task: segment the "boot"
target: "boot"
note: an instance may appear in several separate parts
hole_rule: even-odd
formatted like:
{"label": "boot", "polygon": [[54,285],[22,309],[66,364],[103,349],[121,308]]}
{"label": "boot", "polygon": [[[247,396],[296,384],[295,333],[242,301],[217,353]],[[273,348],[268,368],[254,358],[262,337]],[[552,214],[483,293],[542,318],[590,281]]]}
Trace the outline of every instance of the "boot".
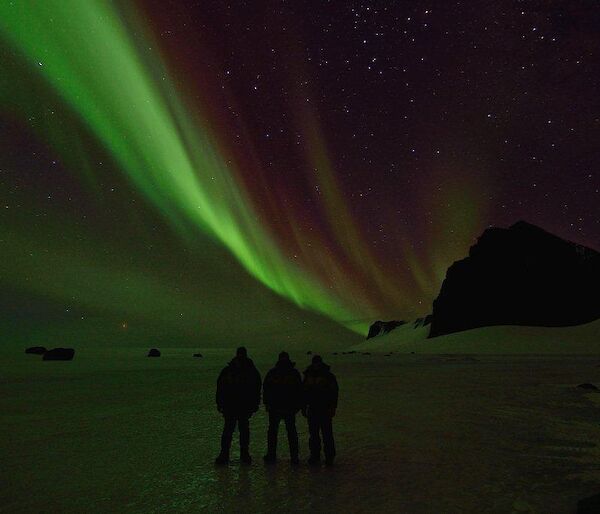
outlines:
{"label": "boot", "polygon": [[229,455],[227,452],[221,451],[221,452],[215,460],[215,464],[218,465],[224,465],[229,463]]}
{"label": "boot", "polygon": [[242,463],[247,464],[251,464],[252,460],[252,459],[247,448],[245,449],[241,449],[240,454],[240,459]]}
{"label": "boot", "polygon": [[265,464],[275,464],[277,460],[275,455],[273,454],[267,453],[263,458]]}
{"label": "boot", "polygon": [[308,464],[312,466],[316,466],[320,465],[320,456],[318,455],[311,455],[309,459],[308,460]]}

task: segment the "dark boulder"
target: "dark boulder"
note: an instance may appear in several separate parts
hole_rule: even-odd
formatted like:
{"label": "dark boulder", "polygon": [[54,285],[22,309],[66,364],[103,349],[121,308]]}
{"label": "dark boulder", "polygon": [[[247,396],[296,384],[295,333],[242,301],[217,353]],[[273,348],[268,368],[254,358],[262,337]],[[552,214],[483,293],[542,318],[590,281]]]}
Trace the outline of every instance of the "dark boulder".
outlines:
{"label": "dark boulder", "polygon": [[600,318],[600,302],[597,297],[600,286],[600,254],[594,250],[566,241],[535,226],[521,221],[508,228],[488,228],[471,248],[467,258],[456,262],[449,267],[439,294],[434,302],[429,338],[478,327],[497,325],[566,326],[587,323]]}
{"label": "dark boulder", "polygon": [[600,493],[591,496],[578,501],[577,508],[577,514],[596,514],[600,513]]}
{"label": "dark boulder", "polygon": [[197,358],[201,358],[204,356],[200,353],[196,353],[192,355],[194,356],[193,357]]}
{"label": "dark boulder", "polygon": [[380,320],[373,323],[369,328],[367,339],[378,336],[387,334],[397,327],[405,324],[405,321],[399,321],[395,320],[389,321],[380,321]]}
{"label": "dark boulder", "polygon": [[597,391],[599,390],[598,387],[593,384],[589,383],[584,383],[580,384],[576,387],[579,389],[590,391]]}
{"label": "dark boulder", "polygon": [[75,350],[71,348],[55,348],[45,352],[43,355],[43,361],[52,360],[56,360],[69,361],[74,358]]}
{"label": "dark boulder", "polygon": [[42,355],[48,350],[45,347],[41,346],[33,346],[35,347],[30,347],[25,350],[26,355],[27,354],[31,354]]}
{"label": "dark boulder", "polygon": [[159,357],[161,356],[161,352],[157,349],[155,348],[151,348],[153,349],[150,349],[147,355],[149,357]]}

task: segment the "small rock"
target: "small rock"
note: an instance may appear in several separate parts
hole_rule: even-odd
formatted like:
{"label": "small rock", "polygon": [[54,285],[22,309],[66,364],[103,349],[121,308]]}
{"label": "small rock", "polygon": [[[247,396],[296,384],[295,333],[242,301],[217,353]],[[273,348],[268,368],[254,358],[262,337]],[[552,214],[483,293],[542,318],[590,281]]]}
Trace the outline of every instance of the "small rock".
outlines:
{"label": "small rock", "polygon": [[591,391],[597,391],[599,390],[598,387],[593,384],[589,383],[582,383],[577,386],[578,389],[581,389]]}
{"label": "small rock", "polygon": [[600,493],[597,494],[578,501],[577,508],[577,514],[597,514],[600,510]]}
{"label": "small rock", "polygon": [[313,352],[312,351],[308,351],[307,350],[306,355],[312,355]]}
{"label": "small rock", "polygon": [[150,349],[147,356],[150,357],[159,357],[161,356],[161,352],[157,349],[155,348],[151,348],[153,349]]}
{"label": "small rock", "polygon": [[52,360],[62,360],[67,361],[72,360],[74,356],[75,350],[71,348],[55,348],[45,352],[43,355],[43,361]]}
{"label": "small rock", "polygon": [[35,347],[30,347],[25,350],[26,355],[27,354],[31,354],[42,355],[48,350],[45,347],[41,346],[33,346]]}
{"label": "small rock", "polygon": [[194,356],[193,357],[197,358],[201,358],[204,356],[200,353],[196,353],[192,355]]}
{"label": "small rock", "polygon": [[521,499],[517,499],[513,504],[513,510],[517,512],[530,513],[535,511],[531,505],[525,501]]}
{"label": "small rock", "polygon": [[362,355],[371,355],[371,352],[363,352]]}

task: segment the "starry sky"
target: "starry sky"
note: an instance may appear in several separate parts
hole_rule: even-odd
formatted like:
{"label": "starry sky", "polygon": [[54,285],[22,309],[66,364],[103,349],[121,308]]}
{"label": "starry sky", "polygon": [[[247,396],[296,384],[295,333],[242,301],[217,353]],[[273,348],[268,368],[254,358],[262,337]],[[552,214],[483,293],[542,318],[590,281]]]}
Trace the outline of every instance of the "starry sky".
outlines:
{"label": "starry sky", "polygon": [[293,332],[304,338],[318,324],[322,334],[334,334],[342,326],[362,334],[375,318],[411,319],[428,313],[449,264],[463,257],[483,229],[524,219],[572,241],[597,248],[600,237],[599,195],[600,77],[600,6],[593,0],[426,2],[165,1],[49,0],[43,3],[8,1],[0,5],[0,248],[5,257],[0,267],[2,323],[16,334],[33,325],[41,333],[85,333],[88,338],[170,337],[223,343],[223,333],[247,334],[249,330],[278,337]]}

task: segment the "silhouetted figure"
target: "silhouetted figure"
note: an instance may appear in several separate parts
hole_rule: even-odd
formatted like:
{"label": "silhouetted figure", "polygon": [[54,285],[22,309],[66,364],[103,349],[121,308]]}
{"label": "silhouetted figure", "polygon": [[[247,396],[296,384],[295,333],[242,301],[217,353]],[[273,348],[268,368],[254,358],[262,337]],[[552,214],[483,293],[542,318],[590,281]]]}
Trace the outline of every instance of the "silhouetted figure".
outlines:
{"label": "silhouetted figure", "polygon": [[259,409],[261,394],[261,377],[252,360],[248,358],[246,348],[241,347],[237,349],[236,355],[221,372],[217,381],[216,402],[218,411],[224,415],[224,426],[221,439],[221,451],[216,460],[216,464],[226,464],[229,460],[229,454],[233,433],[237,424],[239,430],[240,452],[240,460],[245,463],[251,463],[251,457],[249,453],[249,418]]}
{"label": "silhouetted figure", "polygon": [[303,415],[307,416],[309,429],[309,441],[310,453],[309,464],[316,465],[320,463],[321,441],[322,436],[324,453],[327,465],[332,465],[336,454],[332,426],[332,419],[335,415],[338,399],[338,386],[335,376],[330,372],[330,367],[323,362],[321,356],[315,355],[312,359],[312,364],[305,370],[303,383],[306,406],[303,410]]}
{"label": "silhouetted figure", "polygon": [[295,421],[296,413],[304,407],[302,378],[295,367],[295,363],[291,361],[287,352],[281,352],[275,366],[266,375],[263,386],[263,401],[269,414],[269,425],[267,437],[268,443],[267,454],[263,457],[266,463],[276,463],[276,456],[278,431],[281,420],[285,422],[289,446],[291,463],[295,465],[299,463],[298,456],[298,436]]}

